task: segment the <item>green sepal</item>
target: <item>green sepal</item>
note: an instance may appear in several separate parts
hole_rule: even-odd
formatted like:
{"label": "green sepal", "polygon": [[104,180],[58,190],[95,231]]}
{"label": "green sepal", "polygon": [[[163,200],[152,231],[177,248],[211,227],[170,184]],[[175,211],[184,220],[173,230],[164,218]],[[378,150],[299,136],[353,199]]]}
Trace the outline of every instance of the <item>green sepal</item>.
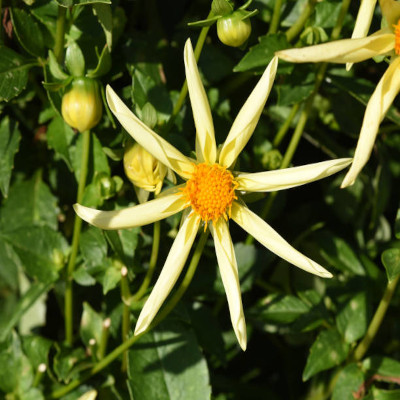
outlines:
{"label": "green sepal", "polygon": [[71,75],[75,77],[80,77],[84,76],[85,68],[85,60],[82,52],[80,48],[76,42],[72,42],[68,47],[66,53],[65,63]]}
{"label": "green sepal", "polygon": [[206,27],[210,26],[216,22],[220,17],[221,16],[215,16],[208,18],[209,19],[194,22],[188,23],[188,26],[195,27]]}
{"label": "green sepal", "polygon": [[245,14],[239,19],[244,20],[245,20],[250,18],[258,14],[259,12],[257,8],[256,10],[254,10],[250,12],[247,12],[246,10],[246,14]]}
{"label": "green sepal", "polygon": [[253,0],[248,0],[247,2],[237,9],[243,10],[246,10],[251,4]]}
{"label": "green sepal", "polygon": [[381,258],[383,264],[386,270],[388,281],[390,282],[397,278],[400,274],[400,249],[398,248],[391,248],[386,250],[382,253]]}
{"label": "green sepal", "polygon": [[227,0],[213,0],[212,2],[211,9],[213,14],[219,16],[223,16],[229,14],[233,12],[234,8],[231,2]]}
{"label": "green sepal", "polygon": [[96,47],[96,52],[98,56],[98,62],[96,68],[93,70],[89,70],[86,76],[90,78],[98,78],[104,75],[110,70],[111,66],[111,57],[109,47],[108,45],[105,45],[100,55],[98,55],[98,51]]}
{"label": "green sepal", "polygon": [[68,79],[69,75],[62,71],[61,67],[57,61],[57,60],[52,50],[49,50],[49,57],[48,55],[49,63],[49,69],[51,74],[54,78],[59,80],[63,80]]}
{"label": "green sepal", "polygon": [[42,82],[44,88],[49,91],[57,91],[65,87],[70,84],[73,79],[73,77],[67,75],[67,79],[64,80],[60,82]]}

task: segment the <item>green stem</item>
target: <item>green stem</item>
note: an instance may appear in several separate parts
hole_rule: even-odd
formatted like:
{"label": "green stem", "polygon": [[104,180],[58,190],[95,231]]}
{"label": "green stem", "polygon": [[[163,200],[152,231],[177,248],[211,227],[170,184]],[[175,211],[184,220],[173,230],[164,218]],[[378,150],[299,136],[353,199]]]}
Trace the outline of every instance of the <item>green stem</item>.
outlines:
{"label": "green stem", "polygon": [[377,333],[381,325],[387,311],[389,305],[398,283],[400,277],[398,276],[393,280],[388,283],[381,300],[375,313],[369,325],[366,333],[363,339],[358,345],[355,350],[352,357],[354,361],[360,361],[363,357],[369,348]]}
{"label": "green stem", "polygon": [[[123,343],[128,340],[130,328],[130,312],[129,303],[131,296],[129,288],[129,285],[127,277],[128,271],[126,267],[124,266],[121,271],[121,295],[123,303],[122,321],[122,325],[121,329],[122,333],[122,341]],[[123,372],[126,371],[127,366],[128,354],[127,350],[123,355],[122,365],[121,369]]]}
{"label": "green stem", "polygon": [[300,103],[296,103],[292,108],[289,115],[278,131],[274,139],[273,144],[275,148],[279,146],[281,142],[284,138],[286,134],[289,129],[292,122],[300,107]]}
{"label": "green stem", "polygon": [[56,36],[55,40],[54,53],[57,60],[60,64],[63,62],[63,57],[65,30],[65,26],[66,14],[67,8],[60,6],[58,6],[58,13],[56,25]]}
{"label": "green stem", "polygon": [[[76,214],[74,222],[73,235],[71,249],[71,253],[68,264],[67,269],[65,299],[65,332],[66,342],[70,345],[72,345],[73,339],[73,278],[72,276],[74,271],[78,249],[80,233],[81,232],[82,220]],[[83,137],[83,144],[81,160],[81,165],[80,178],[78,183],[77,202],[81,203],[86,182],[88,165],[90,142],[90,131],[86,131],[82,133]]]}
{"label": "green stem", "polygon": [[109,330],[111,323],[111,322],[110,318],[106,318],[103,322],[102,329],[102,331],[99,345],[97,353],[97,356],[99,360],[103,359],[105,354],[108,342],[109,334]]}
{"label": "green stem", "polygon": [[[163,131],[165,135],[172,127],[177,116],[183,105],[187,95],[188,90],[187,81],[185,80],[180,92],[178,99],[174,107],[171,115]],[[206,27],[203,27],[201,31],[194,50],[194,55],[197,63],[198,61],[205,42],[210,26]],[[211,11],[207,17],[208,18],[213,15]]]}
{"label": "green stem", "polygon": [[150,283],[153,276],[157,261],[158,257],[160,240],[160,222],[158,221],[154,223],[153,238],[153,243],[151,255],[149,263],[149,267],[141,286],[131,299],[131,301],[136,301],[140,300],[146,291]]}
{"label": "green stem", "polygon": [[268,34],[273,34],[277,32],[279,25],[281,10],[282,4],[282,0],[275,0],[275,3],[273,13],[271,20],[270,26],[268,32]]}
{"label": "green stem", "polygon": [[42,363],[41,362],[37,368],[36,372],[32,386],[34,387],[38,387],[45,373],[47,368],[46,364]]}
{"label": "green stem", "polygon": [[286,37],[289,43],[290,42],[291,42],[299,35],[303,28],[306,22],[314,10],[317,0],[309,0],[302,12],[297,20],[286,32]]}
{"label": "green stem", "polygon": [[127,350],[143,335],[156,326],[171,312],[174,307],[184,294],[193,277],[208,237],[208,232],[203,233],[196,247],[190,264],[180,286],[161,312],[154,320],[147,330],[136,336],[132,336],[97,363],[93,367],[88,373],[73,381],[69,384],[61,388],[56,390],[51,394],[51,398],[59,398],[65,395],[80,385],[94,375],[101,371],[105,368]]}

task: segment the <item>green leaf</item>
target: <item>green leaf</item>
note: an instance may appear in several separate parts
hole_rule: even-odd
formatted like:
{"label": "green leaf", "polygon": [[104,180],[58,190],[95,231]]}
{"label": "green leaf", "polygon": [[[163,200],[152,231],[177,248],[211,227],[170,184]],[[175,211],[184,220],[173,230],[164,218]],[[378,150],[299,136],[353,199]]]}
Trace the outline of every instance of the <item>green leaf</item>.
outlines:
{"label": "green leaf", "polygon": [[45,45],[45,40],[43,36],[41,25],[35,18],[32,18],[31,14],[21,8],[13,7],[11,9],[11,18],[13,23],[13,27],[17,37],[22,47],[30,54],[37,57],[45,57],[46,52]]}
{"label": "green leaf", "polygon": [[119,235],[121,242],[123,250],[124,258],[121,258],[126,261],[125,264],[129,267],[133,266],[134,257],[138,243],[139,239],[140,228],[138,226],[137,228],[125,229],[119,231]]}
{"label": "green leaf", "polygon": [[164,321],[155,329],[141,337],[134,349],[129,351],[128,384],[133,398],[143,400],[209,400],[211,395],[207,364],[200,350],[194,334],[189,325],[180,318],[172,317]]}
{"label": "green leaf", "polygon": [[351,247],[347,243],[346,241],[328,231],[319,231],[315,238],[320,254],[328,265],[330,265],[344,272],[348,272],[352,274],[361,275],[365,275],[365,271],[360,261]]}
{"label": "green leaf", "polygon": [[85,262],[89,267],[98,265],[102,264],[107,254],[107,244],[102,231],[99,229],[91,226],[81,234],[79,244],[81,253],[83,257]]}
{"label": "green leaf", "polygon": [[81,266],[74,270],[73,275],[74,280],[80,285],[83,286],[92,286],[96,284],[96,280],[87,271],[85,267]]}
{"label": "green leaf", "polygon": [[363,337],[367,329],[368,322],[367,309],[367,294],[365,290],[354,295],[342,306],[338,312],[336,321],[338,329],[344,338],[346,342],[351,343]]}
{"label": "green leaf", "polygon": [[365,400],[396,400],[400,399],[400,391],[399,389],[395,390],[389,390],[381,389],[374,387],[373,387],[371,392],[367,395],[369,396],[364,397]]}
{"label": "green leaf", "polygon": [[386,270],[388,281],[390,282],[392,281],[399,276],[400,272],[400,249],[398,248],[391,248],[393,249],[388,249],[383,252],[381,257],[382,261],[383,264]]}
{"label": "green leaf", "polygon": [[[287,40],[285,35],[281,33],[277,34],[268,34],[259,38],[259,44],[256,45],[250,48],[246,54],[234,68],[234,72],[240,72],[252,70],[265,68],[272,59],[276,51],[284,49],[291,47]],[[291,65],[289,68],[292,69]]]}
{"label": "green leaf", "polygon": [[286,324],[295,321],[300,316],[308,312],[309,308],[306,304],[296,297],[292,295],[270,295],[264,299],[256,309],[252,313],[257,316],[257,318],[270,322]]}
{"label": "green leaf", "polygon": [[319,372],[326,370],[338,365],[346,359],[350,347],[342,338],[338,331],[333,329],[329,329],[321,332],[313,344],[311,348],[303,374],[303,381],[307,380]]}
{"label": "green leaf", "polygon": [[340,12],[341,6],[339,2],[327,0],[321,3],[317,3],[315,7],[315,21],[313,25],[324,28],[333,28],[335,25]]}
{"label": "green leaf", "polygon": [[397,211],[397,213],[395,223],[395,234],[396,238],[400,239],[400,207]]}
{"label": "green leaf", "polygon": [[72,128],[67,124],[64,121],[58,114],[51,122],[48,126],[47,133],[47,143],[49,148],[54,150],[59,157],[64,160],[70,170],[72,170],[72,164],[70,154],[70,147],[75,134]]}
{"label": "green leaf", "polygon": [[105,273],[102,279],[103,291],[104,296],[106,294],[117,286],[121,279],[121,273],[120,269],[115,268],[114,264],[111,264],[105,271]]}
{"label": "green leaf", "polygon": [[372,356],[365,359],[362,364],[362,368],[372,374],[377,374],[385,376],[400,376],[400,362],[396,360],[392,359],[388,357],[378,356]]}
{"label": "green leaf", "polygon": [[54,230],[58,229],[58,215],[60,211],[57,205],[57,198],[55,198],[46,184],[42,180],[40,173],[35,173],[29,181],[24,181],[16,182],[11,188],[10,193],[1,210],[0,217],[1,222],[5,230],[10,231],[27,225],[42,226],[46,226]]}
{"label": "green leaf", "polygon": [[36,371],[39,365],[42,364],[48,365],[48,357],[52,343],[51,341],[43,337],[39,336],[26,336],[22,338],[22,343],[24,352],[27,356],[34,370]]}
{"label": "green leaf", "polygon": [[[329,75],[329,82],[338,88],[348,93],[352,96],[363,105],[367,105],[367,104],[372,93],[375,89],[376,85],[369,81],[365,79],[361,78],[354,79],[354,77],[346,77],[333,75]],[[400,125],[400,117],[392,105],[386,114],[386,118],[387,118],[398,125]]]}
{"label": "green leaf", "polygon": [[94,13],[97,17],[104,31],[106,39],[106,44],[111,52],[112,46],[112,30],[113,26],[112,15],[111,5],[102,3],[93,3],[93,9]]}
{"label": "green leaf", "polygon": [[357,392],[357,391],[363,383],[365,378],[363,373],[357,364],[352,363],[346,366],[340,373],[336,382],[333,392],[332,396],[332,400],[354,400],[353,393]]}
{"label": "green leaf", "polygon": [[19,400],[45,400],[44,396],[41,391],[37,388],[30,388],[27,390],[19,390],[18,397]]}
{"label": "green leaf", "polygon": [[54,358],[53,368],[56,375],[59,380],[68,383],[72,379],[76,378],[78,374],[76,367],[86,359],[85,351],[82,347],[78,347],[74,349],[69,348],[71,347],[57,345],[57,352]]}
{"label": "green leaf", "polygon": [[29,69],[36,64],[25,59],[17,53],[10,49],[4,46],[0,46],[0,101],[7,101],[20,94],[27,84]]}
{"label": "green leaf", "polygon": [[102,3],[107,4],[111,4],[111,0],[56,0],[57,3],[61,6],[69,8],[74,6],[91,4]]}
{"label": "green leaf", "polygon": [[255,265],[257,257],[257,251],[255,246],[239,242],[240,243],[235,243],[234,247],[239,273],[241,291],[243,293],[250,290],[256,277],[257,269]]}
{"label": "green leaf", "polygon": [[0,324],[0,342],[2,342],[10,333],[12,329],[16,326],[20,319],[29,309],[36,301],[36,300],[50,289],[52,282],[36,282],[31,285],[27,292],[24,293],[19,300],[13,311],[12,316],[8,319]]}
{"label": "green leaf", "polygon": [[222,363],[226,363],[226,355],[224,349],[224,342],[222,336],[222,332],[218,320],[209,307],[196,301],[191,306],[189,313],[191,321],[191,325],[195,332],[202,349],[207,352],[217,357]]}
{"label": "green leaf", "polygon": [[[14,157],[18,149],[21,135],[17,125],[14,121],[10,120],[8,116],[5,116],[0,123],[0,189],[5,198],[8,196],[9,185],[14,162]],[[2,58],[1,51],[0,54],[0,67],[1,69]],[[1,80],[0,82],[0,87],[2,87]]]}
{"label": "green leaf", "polygon": [[143,63],[135,66],[132,82],[132,91],[133,103],[141,109],[145,106],[146,103],[151,103],[156,110],[159,124],[165,123],[168,119],[172,111],[172,104],[170,96],[163,82],[161,81],[159,71],[160,65],[158,64]]}
{"label": "green leaf", "polygon": [[87,346],[89,346],[89,341],[95,338],[97,346],[100,342],[102,333],[103,324],[103,320],[102,316],[95,311],[93,309],[87,302],[83,302],[83,311],[80,326],[80,336],[83,342]]}
{"label": "green leaf", "polygon": [[7,340],[0,343],[0,365],[4,366],[0,370],[0,390],[6,393],[10,393],[14,391],[17,387],[20,377],[22,370],[22,353],[20,340],[14,331],[12,334],[8,336]]}
{"label": "green leaf", "polygon": [[18,269],[20,265],[20,261],[18,257],[14,251],[11,245],[4,241],[0,239],[0,258],[1,262],[0,275],[0,289],[7,288],[17,291],[18,285]]}
{"label": "green leaf", "polygon": [[310,331],[317,328],[326,320],[330,317],[330,316],[324,304],[323,296],[315,290],[307,290],[305,291],[299,291],[297,294],[298,296],[309,309],[309,311],[300,315],[291,326],[291,330],[295,332],[305,332]]}
{"label": "green leaf", "polygon": [[282,106],[292,105],[293,104],[298,103],[304,100],[311,94],[314,89],[315,83],[315,74],[313,71],[309,71],[309,67],[298,66],[293,73],[288,76],[283,83],[284,84],[278,86],[279,101],[279,105]]}
{"label": "green leaf", "polygon": [[58,276],[58,272],[64,265],[68,250],[68,245],[64,237],[58,232],[56,232],[46,226],[25,226],[15,230],[6,232],[0,232],[0,237],[7,241],[11,244],[21,260],[25,270],[30,277],[35,278],[44,283],[55,280]]}

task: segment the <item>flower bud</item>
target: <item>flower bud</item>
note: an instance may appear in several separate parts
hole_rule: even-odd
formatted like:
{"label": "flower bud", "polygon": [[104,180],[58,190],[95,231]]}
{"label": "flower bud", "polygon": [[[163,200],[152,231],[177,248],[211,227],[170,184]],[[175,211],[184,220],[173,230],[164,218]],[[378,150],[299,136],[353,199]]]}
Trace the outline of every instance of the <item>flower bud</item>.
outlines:
{"label": "flower bud", "polygon": [[245,43],[249,37],[251,32],[251,23],[249,18],[242,19],[249,13],[243,10],[239,10],[218,19],[217,24],[217,32],[218,36],[222,43],[234,47],[238,47]]}
{"label": "flower bud", "polygon": [[141,188],[149,192],[155,192],[157,195],[161,190],[163,181],[167,173],[167,167],[156,159],[141,146],[136,143],[128,143],[125,149],[124,158],[124,165],[125,173],[129,179],[136,187]]}
{"label": "flower bud", "polygon": [[100,96],[98,82],[90,78],[82,77],[73,79],[71,86],[64,95],[62,99],[62,115],[66,123],[80,132],[83,132],[92,128],[97,125],[101,118],[102,114],[102,104]]}

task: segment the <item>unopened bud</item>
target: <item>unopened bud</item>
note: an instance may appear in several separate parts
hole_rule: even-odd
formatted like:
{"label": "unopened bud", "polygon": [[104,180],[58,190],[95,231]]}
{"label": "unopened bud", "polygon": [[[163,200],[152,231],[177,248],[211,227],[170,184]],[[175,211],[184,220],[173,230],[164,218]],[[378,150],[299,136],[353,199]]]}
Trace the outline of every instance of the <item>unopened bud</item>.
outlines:
{"label": "unopened bud", "polygon": [[141,146],[137,144],[128,143],[125,148],[124,159],[124,165],[125,173],[131,182],[136,186],[150,192],[155,192],[157,195],[161,190],[162,184],[167,172],[167,167],[156,159]]}
{"label": "unopened bud", "polygon": [[103,328],[105,329],[109,329],[111,325],[111,320],[110,318],[106,318],[103,322]]}
{"label": "unopened bud", "polygon": [[251,33],[251,25],[250,18],[244,18],[249,13],[241,9],[218,19],[217,24],[217,32],[218,36],[222,43],[234,47],[238,47],[245,43],[249,37]]}
{"label": "unopened bud", "polygon": [[72,82],[70,89],[65,93],[62,99],[62,115],[67,124],[81,132],[89,130],[98,124],[102,115],[102,102],[100,97],[98,81],[90,78],[83,77],[81,78],[75,78]]}
{"label": "unopened bud", "polygon": [[39,364],[39,365],[37,369],[39,373],[43,373],[45,372],[47,368],[46,364],[43,363]]}

